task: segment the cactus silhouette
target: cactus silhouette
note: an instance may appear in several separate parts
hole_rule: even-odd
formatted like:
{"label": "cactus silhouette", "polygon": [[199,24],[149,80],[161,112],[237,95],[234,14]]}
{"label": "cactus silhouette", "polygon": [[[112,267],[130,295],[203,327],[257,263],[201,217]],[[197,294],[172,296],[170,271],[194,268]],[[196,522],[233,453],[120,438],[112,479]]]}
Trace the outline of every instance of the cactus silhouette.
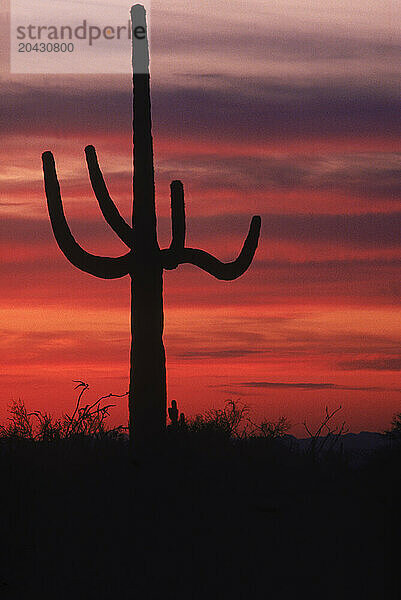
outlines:
{"label": "cactus silhouette", "polygon": [[178,425],[179,419],[178,421],[179,415],[179,413],[176,400],[172,400],[171,405],[172,406],[168,409],[168,413],[171,423],[171,425],[176,428]]}
{"label": "cactus silhouette", "polygon": [[[154,171],[151,120],[149,57],[145,8],[139,4],[131,7],[133,86],[133,131],[134,159],[132,228],[120,215],[109,194],[99,166],[94,146],[84,148],[91,184],[105,220],[129,249],[127,253],[117,258],[95,256],[82,249],[75,240],[65,218],[53,154],[48,151],[42,154],[46,197],[53,232],[59,247],[69,261],[79,269],[99,278],[118,278],[127,275],[131,276],[131,337],[129,411],[129,431],[131,440],[141,444],[153,436],[160,435],[166,428],[166,371],[163,338],[164,317],[163,312],[163,271],[174,269],[180,264],[187,263],[193,264],[221,280],[233,280],[243,274],[251,263],[258,243],[261,221],[260,216],[254,216],[241,252],[235,261],[224,264],[204,250],[185,247],[185,221],[184,190],[181,181],[172,181],[171,188],[172,241],[168,249],[160,249],[157,239],[156,223]],[[146,33],[138,38],[134,32],[137,28]]]}

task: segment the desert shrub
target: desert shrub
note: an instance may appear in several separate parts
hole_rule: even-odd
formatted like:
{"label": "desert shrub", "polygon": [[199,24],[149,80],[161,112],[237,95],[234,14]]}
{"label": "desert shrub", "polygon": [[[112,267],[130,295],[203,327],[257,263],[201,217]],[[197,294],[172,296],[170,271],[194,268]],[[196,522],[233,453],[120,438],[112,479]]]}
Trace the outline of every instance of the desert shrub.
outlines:
{"label": "desert shrub", "polygon": [[285,417],[281,417],[276,421],[264,419],[259,425],[250,419],[250,408],[237,400],[227,400],[223,408],[213,408],[184,421],[175,431],[185,438],[185,443],[190,445],[190,440],[199,440],[202,448],[207,448],[212,452],[218,447],[225,447],[260,450],[264,448],[268,449],[271,455],[271,447],[289,431],[291,425]]}
{"label": "desert shrub", "polygon": [[110,415],[109,410],[115,404],[102,405],[103,401],[111,397],[123,398],[126,394],[119,395],[109,394],[100,398],[93,403],[81,406],[82,398],[90,386],[82,381],[76,381],[79,392],[74,411],[71,415],[65,414],[60,418],[55,418],[47,412],[35,411],[29,413],[22,399],[13,402],[9,410],[10,416],[6,425],[0,425],[0,439],[5,441],[44,442],[48,443],[79,438],[106,439],[117,439],[123,436],[126,428],[121,426],[110,429],[107,424],[107,419]]}
{"label": "desert shrub", "polygon": [[238,401],[227,400],[225,404],[224,408],[216,408],[210,409],[203,414],[200,414],[187,421],[187,428],[189,433],[227,440],[236,440],[244,438],[247,434],[247,430],[248,426],[247,417],[249,410],[245,405],[240,405]]}
{"label": "desert shrub", "polygon": [[308,452],[315,457],[324,452],[330,452],[341,446],[341,439],[344,434],[348,432],[348,429],[345,421],[338,425],[331,425],[332,418],[342,409],[341,405],[330,413],[326,405],[325,412],[325,416],[314,432],[309,429],[308,425],[304,422],[305,429],[310,439],[310,444]]}
{"label": "desert shrub", "polygon": [[259,437],[270,440],[276,440],[283,437],[291,429],[291,425],[287,418],[281,415],[277,421],[263,420],[260,424],[256,424],[250,421],[252,428],[248,435]]}
{"label": "desert shrub", "polygon": [[32,419],[32,413],[28,413],[23,401],[19,399],[18,401],[14,401],[9,410],[10,414],[9,423],[6,425],[0,425],[0,435],[2,438],[13,439],[17,439],[34,440],[34,429]]}
{"label": "desert shrub", "polygon": [[390,429],[386,430],[385,433],[388,437],[391,440],[397,443],[401,443],[401,413],[396,413],[393,417],[391,424]]}

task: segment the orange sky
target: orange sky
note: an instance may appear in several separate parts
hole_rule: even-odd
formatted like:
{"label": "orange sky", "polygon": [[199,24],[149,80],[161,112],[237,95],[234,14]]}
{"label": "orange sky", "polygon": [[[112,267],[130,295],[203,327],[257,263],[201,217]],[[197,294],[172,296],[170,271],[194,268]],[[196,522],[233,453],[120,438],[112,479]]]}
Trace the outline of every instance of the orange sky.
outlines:
{"label": "orange sky", "polygon": [[[205,35],[202,10],[174,1],[167,19],[162,3],[152,3],[152,88],[159,245],[170,244],[169,185],[171,179],[183,179],[187,211],[187,245],[205,249],[228,261],[238,253],[253,213],[262,215],[261,238],[253,266],[236,282],[221,282],[189,265],[165,274],[165,330],[169,400],[174,398],[188,415],[239,398],[252,408],[255,416],[275,419],[285,414],[294,425],[293,433],[302,434],[302,421],[316,423],[326,407],[344,406],[341,417],[354,431],[385,428],[401,406],[400,235],[400,130],[396,38],[391,5],[384,2],[381,23],[367,10],[371,3],[359,0],[365,20],[348,22],[341,6],[330,21],[330,10],[315,13],[300,1],[286,22],[287,2],[277,2],[260,16],[257,29],[241,37],[237,32],[251,26],[246,12],[222,20],[220,3],[216,3],[215,37]],[[88,251],[117,256],[125,250],[102,220],[87,177],[83,149],[88,143],[95,145],[109,192],[128,221],[132,202],[131,91],[130,76],[10,75],[3,62],[0,103],[2,140],[0,151],[1,266],[0,337],[2,395],[0,418],[5,418],[9,401],[21,397],[29,407],[50,410],[57,414],[74,406],[73,379],[88,381],[93,396],[127,391],[129,366],[129,279],[103,281],[78,271],[68,263],[54,241],[46,210],[40,155],[46,149],[54,152],[67,217],[78,240]],[[126,419],[126,399],[121,399],[114,413],[114,423]],[[171,37],[171,19],[179,29],[174,46]],[[8,27],[3,10],[0,25]]]}

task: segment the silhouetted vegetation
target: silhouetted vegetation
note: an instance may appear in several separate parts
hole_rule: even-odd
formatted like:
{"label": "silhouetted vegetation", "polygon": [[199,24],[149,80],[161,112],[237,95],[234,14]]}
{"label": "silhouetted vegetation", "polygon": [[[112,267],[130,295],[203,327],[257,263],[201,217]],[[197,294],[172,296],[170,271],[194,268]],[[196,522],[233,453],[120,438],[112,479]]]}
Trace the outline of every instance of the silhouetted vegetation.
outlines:
{"label": "silhouetted vegetation", "polygon": [[[285,418],[255,424],[250,409],[238,399],[194,417],[181,416],[176,402],[169,409],[170,422],[164,442],[157,441],[147,455],[132,456],[124,427],[107,427],[113,393],[90,403],[86,402],[88,385],[77,381],[77,397],[72,412],[57,419],[46,413],[27,411],[22,401],[12,404],[9,420],[0,431],[0,472],[2,488],[0,514],[1,557],[0,583],[9,598],[24,598],[39,594],[44,598],[92,597],[97,598],[153,598],[169,592],[174,598],[265,598],[267,581],[269,593],[292,599],[301,587],[333,599],[341,588],[341,598],[396,597],[393,586],[398,567],[393,549],[399,538],[400,466],[401,457],[398,447],[388,446],[357,466],[347,460],[346,453],[322,452],[316,461],[306,445],[302,451],[288,434],[289,424]],[[338,435],[343,425],[330,425],[335,415],[327,410],[322,430]],[[327,578],[332,578],[336,585],[327,589]],[[315,455],[322,446],[315,442]]]}
{"label": "silhouetted vegetation", "polygon": [[341,406],[331,412],[329,410],[327,406],[325,409],[325,414],[323,419],[320,424],[316,427],[315,432],[311,431],[306,422],[304,422],[304,427],[309,437],[310,441],[308,451],[314,460],[316,460],[324,455],[325,457],[332,456],[333,452],[342,452],[343,448],[341,442],[342,436],[348,431],[345,420],[339,425],[332,425],[333,418],[342,408]]}
{"label": "silhouetted vegetation", "polygon": [[390,429],[386,430],[386,435],[392,440],[396,442],[401,443],[401,413],[395,414],[392,420]]}
{"label": "silhouetted vegetation", "polygon": [[71,416],[67,413],[61,418],[56,419],[49,413],[38,411],[28,413],[24,403],[20,400],[13,402],[9,410],[11,416],[7,425],[0,425],[0,440],[5,441],[18,440],[42,442],[55,442],[63,440],[89,437],[93,439],[118,438],[127,427],[121,425],[112,429],[106,428],[106,420],[109,415],[109,409],[115,406],[115,404],[108,404],[103,407],[101,403],[110,398],[121,398],[127,396],[127,393],[121,395],[109,394],[98,399],[93,403],[81,406],[83,396],[90,386],[86,383],[81,381],[74,381],[78,384],[74,389],[80,389],[74,410]]}

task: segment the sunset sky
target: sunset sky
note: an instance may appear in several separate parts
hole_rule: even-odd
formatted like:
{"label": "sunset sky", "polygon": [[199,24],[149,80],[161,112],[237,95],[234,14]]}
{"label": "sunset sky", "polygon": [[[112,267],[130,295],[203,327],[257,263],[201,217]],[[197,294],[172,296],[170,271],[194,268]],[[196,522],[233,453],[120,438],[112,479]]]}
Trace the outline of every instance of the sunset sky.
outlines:
{"label": "sunset sky", "polygon": [[[327,0],[171,1],[153,0],[151,16],[151,80],[159,241],[161,248],[170,244],[169,182],[181,178],[185,188],[187,216],[187,245],[205,249],[224,261],[236,258],[253,214],[262,216],[261,237],[253,264],[236,282],[220,282],[190,264],[165,273],[165,336],[169,395],[187,415],[222,405],[226,399],[240,399],[252,409],[255,418],[287,416],[294,425],[291,433],[303,435],[303,420],[315,425],[326,408],[343,407],[341,415],[352,431],[385,429],[401,406],[401,251],[400,158],[400,6],[395,0],[340,2]],[[72,379],[89,382],[91,398],[111,392],[121,394],[128,390],[130,279],[105,281],[76,270],[61,253],[52,234],[45,202],[41,155],[47,149],[54,153],[66,214],[75,237],[87,251],[116,257],[127,251],[104,221],[90,186],[83,149],[93,143],[111,195],[125,218],[130,221],[132,206],[132,87],[130,74],[86,75],[10,75],[7,43],[1,42],[0,147],[0,276],[1,380],[0,420],[6,419],[9,402],[21,397],[29,408],[61,412],[70,410],[75,401]],[[0,40],[7,40],[9,25],[6,2],[1,2]],[[113,422],[126,422],[127,411],[125,398],[114,409]],[[121,1],[122,21],[128,20],[130,4]]]}

